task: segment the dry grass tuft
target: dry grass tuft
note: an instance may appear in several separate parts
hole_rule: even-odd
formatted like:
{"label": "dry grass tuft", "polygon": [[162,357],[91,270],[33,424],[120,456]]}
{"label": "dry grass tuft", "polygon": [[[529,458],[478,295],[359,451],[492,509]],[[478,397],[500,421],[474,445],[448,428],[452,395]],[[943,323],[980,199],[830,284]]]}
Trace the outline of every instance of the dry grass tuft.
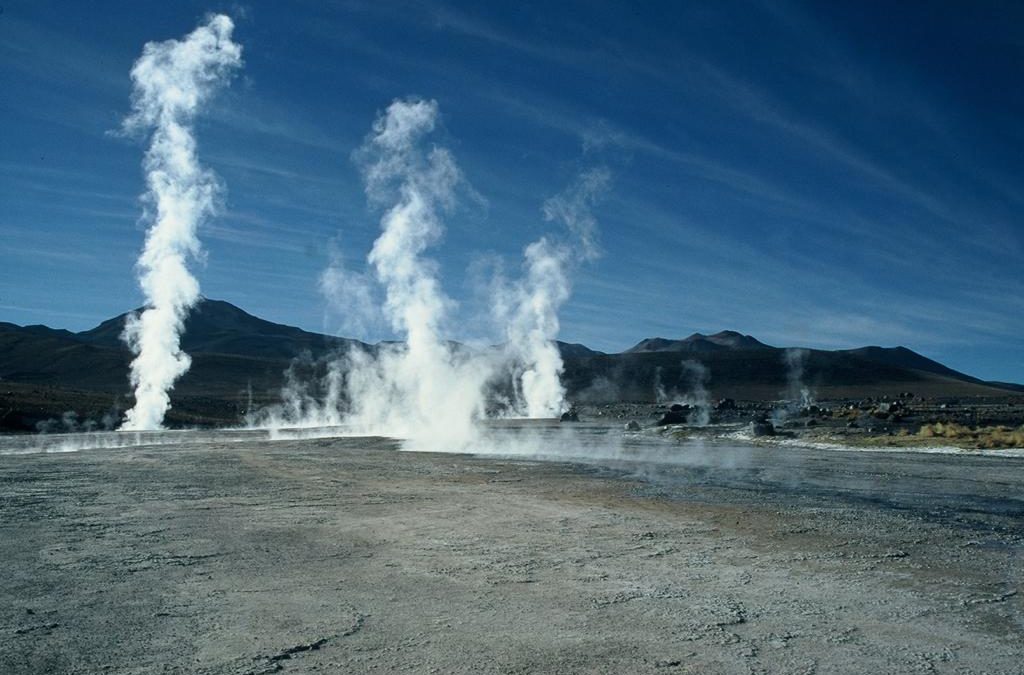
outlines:
{"label": "dry grass tuft", "polygon": [[933,438],[953,441],[981,449],[1010,448],[1024,448],[1024,425],[1015,429],[1003,426],[973,428],[955,423],[938,423],[923,425],[917,435],[922,438]]}

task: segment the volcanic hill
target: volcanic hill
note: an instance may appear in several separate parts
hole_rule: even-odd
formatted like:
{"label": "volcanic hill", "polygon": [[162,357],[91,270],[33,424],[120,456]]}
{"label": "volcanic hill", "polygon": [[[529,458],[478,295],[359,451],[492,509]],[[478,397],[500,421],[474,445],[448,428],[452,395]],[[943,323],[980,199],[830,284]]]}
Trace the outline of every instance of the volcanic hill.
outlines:
{"label": "volcanic hill", "polygon": [[[205,298],[187,318],[182,345],[193,361],[192,367],[172,391],[171,425],[210,425],[236,423],[248,409],[277,401],[287,371],[314,373],[318,364],[354,345],[375,348],[355,340],[328,336],[260,319],[227,302]],[[79,333],[37,325],[23,326],[0,322],[0,430],[34,430],[48,419],[64,419],[65,427],[88,420],[114,419],[132,403],[127,370],[132,355],[120,338],[126,313]],[[696,362],[707,372],[705,385],[711,396],[750,400],[775,400],[783,396],[792,376],[785,349],[767,345],[750,336],[724,330],[712,335],[695,334],[682,339],[648,338],[619,354],[605,354],[578,344],[558,343],[565,362],[564,381],[572,400],[593,403],[628,401],[653,402],[658,388],[683,395],[691,385]],[[985,382],[942,365],[904,347],[871,347],[839,351],[803,350],[801,382],[823,399],[891,395],[909,391],[927,397],[999,397],[1021,392],[1019,385]]]}

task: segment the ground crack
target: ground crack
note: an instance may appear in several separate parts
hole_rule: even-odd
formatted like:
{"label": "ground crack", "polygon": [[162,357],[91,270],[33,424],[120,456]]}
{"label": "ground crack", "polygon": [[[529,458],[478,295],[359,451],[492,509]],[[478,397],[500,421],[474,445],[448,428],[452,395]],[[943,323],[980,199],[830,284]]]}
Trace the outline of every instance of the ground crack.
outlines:
{"label": "ground crack", "polygon": [[319,649],[328,642],[328,638],[322,638],[313,642],[305,644],[301,644],[290,647],[268,658],[269,661],[274,662],[290,659],[293,655],[309,651],[315,651]]}
{"label": "ground crack", "polygon": [[48,623],[46,624],[41,624],[23,627],[19,628],[14,631],[16,635],[22,635],[38,631],[50,631],[60,626],[60,623]]}
{"label": "ground crack", "polygon": [[266,675],[284,670],[282,662],[305,653],[319,650],[331,640],[337,638],[351,636],[361,629],[366,618],[362,615],[357,615],[352,625],[344,632],[331,636],[320,638],[311,642],[298,644],[282,650],[273,655],[254,657],[258,661],[264,661],[263,664],[251,670],[246,671],[244,675]]}
{"label": "ground crack", "polygon": [[1004,602],[1016,596],[1017,594],[1017,590],[1010,590],[1010,591],[985,597],[968,599],[960,602],[963,605],[993,604]]}

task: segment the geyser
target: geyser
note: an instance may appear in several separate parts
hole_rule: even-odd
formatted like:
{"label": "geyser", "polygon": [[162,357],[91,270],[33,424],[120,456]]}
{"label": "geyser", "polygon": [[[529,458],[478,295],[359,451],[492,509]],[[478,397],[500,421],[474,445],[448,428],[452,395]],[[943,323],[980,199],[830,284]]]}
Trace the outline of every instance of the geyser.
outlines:
{"label": "geyser", "polygon": [[815,399],[812,391],[804,382],[804,371],[810,353],[807,349],[789,348],[784,351],[783,358],[786,368],[787,385],[783,407],[776,409],[773,413],[773,422],[777,425],[781,425],[792,415],[812,405]]}
{"label": "geyser", "polygon": [[687,394],[681,395],[675,388],[667,391],[662,380],[662,370],[660,366],[656,367],[654,377],[655,401],[660,404],[675,402],[687,405],[692,409],[687,419],[687,423],[694,426],[706,426],[710,423],[711,415],[711,406],[710,395],[707,389],[707,383],[710,377],[710,373],[705,365],[698,360],[688,359],[680,362],[680,381],[685,381],[687,386]]}
{"label": "geyser", "polygon": [[499,279],[494,286],[495,317],[503,327],[505,349],[473,349],[443,340],[454,302],[442,290],[438,265],[427,253],[444,236],[444,217],[456,207],[460,192],[471,191],[449,150],[428,142],[440,115],[436,101],[412,99],[394,101],[377,119],[362,146],[352,154],[361,171],[369,204],[383,210],[380,232],[367,257],[367,273],[346,270],[337,249],[319,283],[332,311],[346,310],[348,326],[378,325],[378,311],[400,341],[353,347],[327,364],[302,364],[310,379],[289,378],[282,404],[261,412],[249,424],[272,428],[344,425],[348,433],[389,435],[406,439],[406,449],[464,451],[481,438],[480,422],[511,374],[516,397],[499,412],[510,416],[555,417],[564,409],[565,391],[560,381],[563,365],[555,340],[559,329],[558,312],[569,297],[571,266],[596,255],[596,220],[589,210],[608,183],[608,172],[601,168],[585,172],[568,190],[544,203],[545,217],[565,224],[570,236],[548,235],[526,246],[522,277],[512,284]]}
{"label": "geyser", "polygon": [[152,130],[150,145],[144,160],[148,190],[145,197],[152,219],[138,263],[139,283],[147,302],[143,313],[129,316],[122,336],[136,356],[131,364],[130,379],[135,391],[135,406],[128,410],[122,430],[159,430],[170,404],[168,391],[192,364],[189,356],[180,350],[180,337],[186,315],[199,299],[199,284],[188,270],[187,261],[201,252],[196,232],[203,219],[212,214],[219,185],[214,174],[198,163],[193,127],[194,118],[211,95],[228,80],[231,71],[241,64],[241,47],[230,40],[234,25],[228,16],[216,15],[181,40],[147,43],[131,72],[133,83],[133,112],[124,122],[123,129],[131,134]]}
{"label": "geyser", "polygon": [[524,252],[524,276],[517,284],[500,287],[494,306],[497,320],[506,326],[506,353],[512,367],[516,397],[512,413],[533,418],[556,417],[566,409],[565,390],[560,378],[564,368],[556,340],[560,326],[558,313],[571,294],[570,266],[597,257],[596,230],[597,222],[592,212],[593,204],[607,189],[611,174],[604,168],[595,168],[582,173],[566,191],[546,201],[543,208],[545,220],[562,222],[572,235],[570,242],[561,242],[545,236],[527,246]]}
{"label": "geyser", "polygon": [[682,372],[686,377],[689,383],[689,392],[683,401],[694,409],[689,417],[688,423],[695,426],[707,426],[710,422],[711,405],[709,394],[706,386],[710,376],[708,369],[701,362],[694,360],[684,360],[681,364]]}
{"label": "geyser", "polygon": [[784,357],[787,368],[787,399],[794,405],[801,407],[806,407],[812,404],[814,400],[811,390],[803,381],[805,366],[810,352],[805,349],[790,348],[785,350]]}
{"label": "geyser", "polygon": [[387,209],[381,220],[381,231],[367,259],[385,293],[384,312],[393,330],[403,339],[403,343],[380,345],[373,354],[356,349],[348,354],[345,372],[345,391],[350,411],[345,421],[360,429],[404,436],[430,446],[463,447],[475,437],[475,421],[484,414],[484,388],[491,370],[488,359],[462,352],[442,339],[441,330],[452,302],[442,292],[435,263],[423,254],[443,236],[442,214],[454,207],[461,174],[452,156],[444,147],[425,148],[424,138],[435,128],[439,109],[433,100],[394,101],[374,124],[371,134],[355,156],[362,168],[368,200]]}

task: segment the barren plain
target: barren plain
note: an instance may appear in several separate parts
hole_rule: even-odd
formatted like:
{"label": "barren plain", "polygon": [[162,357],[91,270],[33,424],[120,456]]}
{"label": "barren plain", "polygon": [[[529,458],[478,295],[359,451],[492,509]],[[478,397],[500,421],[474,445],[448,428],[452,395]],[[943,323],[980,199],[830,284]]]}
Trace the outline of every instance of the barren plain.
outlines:
{"label": "barren plain", "polygon": [[889,452],[841,452],[719,444],[625,443],[616,455],[587,461],[585,445],[562,460],[400,452],[395,441],[373,438],[222,442],[213,434],[201,442],[65,453],[0,456],[0,673],[197,673],[202,674],[414,672],[464,673],[1024,673],[1024,458]]}

